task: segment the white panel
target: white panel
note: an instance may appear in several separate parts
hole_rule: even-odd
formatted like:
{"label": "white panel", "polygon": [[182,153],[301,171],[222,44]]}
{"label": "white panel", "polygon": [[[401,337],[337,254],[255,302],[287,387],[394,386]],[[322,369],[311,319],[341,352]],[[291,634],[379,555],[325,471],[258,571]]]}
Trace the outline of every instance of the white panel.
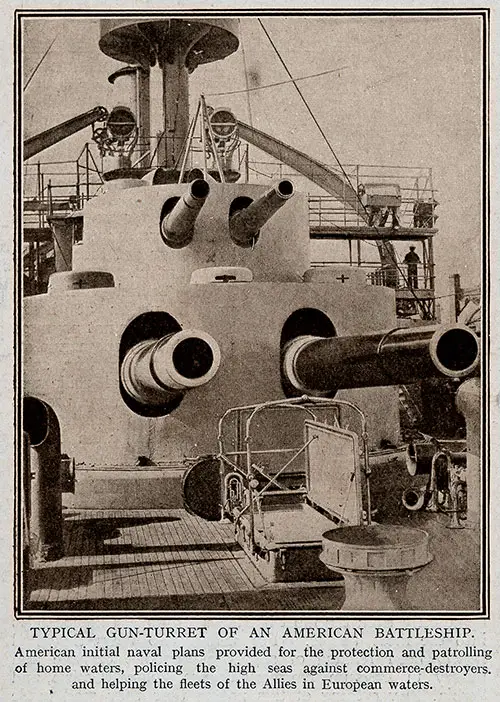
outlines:
{"label": "white panel", "polygon": [[308,494],[311,501],[342,520],[344,524],[356,525],[361,523],[361,499],[358,438],[354,432],[329,426],[318,422],[305,421],[305,441],[313,439],[307,450],[307,463],[309,488]]}

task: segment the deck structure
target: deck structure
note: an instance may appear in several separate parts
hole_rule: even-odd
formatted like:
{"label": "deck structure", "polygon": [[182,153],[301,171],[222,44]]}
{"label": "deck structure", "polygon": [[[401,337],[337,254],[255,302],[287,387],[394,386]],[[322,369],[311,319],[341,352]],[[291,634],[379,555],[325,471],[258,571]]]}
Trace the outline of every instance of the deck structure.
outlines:
{"label": "deck structure", "polygon": [[[227,611],[333,612],[340,609],[344,600],[343,581],[300,583],[268,583],[236,542],[232,523],[207,522],[182,510],[67,510],[64,519],[65,553],[62,559],[38,565],[29,572],[25,582],[25,600],[23,612],[54,611],[97,613],[101,611],[151,611],[157,616],[164,612],[205,613]],[[423,611],[478,611],[480,607],[480,533],[476,530],[448,529],[449,518],[417,513],[390,521],[422,528],[429,532],[434,561],[409,581],[408,594],[412,609]]]}
{"label": "deck structure", "polygon": [[344,594],[340,583],[269,585],[235,541],[233,524],[207,522],[182,510],[65,510],[65,556],[58,560],[38,565],[30,571],[26,610],[155,610],[197,610],[205,612],[212,610],[300,610],[339,609]]}

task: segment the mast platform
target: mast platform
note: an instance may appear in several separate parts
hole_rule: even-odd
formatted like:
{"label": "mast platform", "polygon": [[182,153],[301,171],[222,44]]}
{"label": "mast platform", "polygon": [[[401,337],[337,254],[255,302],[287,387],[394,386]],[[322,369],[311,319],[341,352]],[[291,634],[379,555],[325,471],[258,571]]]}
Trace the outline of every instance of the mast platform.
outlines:
{"label": "mast platform", "polygon": [[403,227],[395,229],[388,227],[378,227],[332,224],[311,224],[310,229],[310,238],[316,240],[379,240],[402,241],[416,241],[432,237],[436,234],[438,230],[434,228],[425,228]]}

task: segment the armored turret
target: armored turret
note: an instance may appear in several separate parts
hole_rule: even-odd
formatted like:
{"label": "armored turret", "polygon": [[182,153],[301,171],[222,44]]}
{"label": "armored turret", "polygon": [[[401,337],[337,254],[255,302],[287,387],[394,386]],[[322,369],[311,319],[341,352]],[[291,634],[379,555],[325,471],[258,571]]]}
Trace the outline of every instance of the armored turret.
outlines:
{"label": "armored turret", "polygon": [[[477,361],[477,339],[465,330],[392,330],[396,324],[394,290],[369,283],[361,268],[341,277],[334,268],[319,271],[311,266],[309,202],[287,177],[272,186],[247,182],[234,172],[234,182],[225,182],[223,169],[207,168],[207,152],[217,156],[217,139],[206,139],[213,127],[205,121],[201,131],[202,149],[189,154],[186,146],[195,129],[189,129],[188,76],[198,65],[225,58],[239,46],[234,19],[189,19],[156,17],[105,20],[101,25],[100,48],[107,56],[132,65],[113,74],[113,87],[132,86],[135,99],[118,99],[97,142],[103,148],[114,144],[118,162],[104,176],[97,193],[78,210],[78,237],[74,236],[70,263],[51,277],[47,293],[25,299],[24,379],[26,396],[47,403],[59,420],[62,451],[74,459],[77,469],[75,505],[86,507],[144,507],[181,506],[179,485],[186,466],[197,457],[216,453],[218,419],[228,408],[302,394],[342,393],[367,413],[372,446],[399,440],[399,412],[396,385],[443,370],[462,375],[472,372]],[[148,73],[157,64],[162,71],[163,134],[154,148],[141,144],[137,164],[131,146],[143,138],[149,110]],[[341,192],[341,178],[330,173],[330,190]],[[219,110],[214,124],[225,128],[227,115]],[[155,468],[137,470],[139,457]],[[300,165],[304,158],[295,151],[293,165]],[[155,163],[148,155],[157,148],[160,156]]]}

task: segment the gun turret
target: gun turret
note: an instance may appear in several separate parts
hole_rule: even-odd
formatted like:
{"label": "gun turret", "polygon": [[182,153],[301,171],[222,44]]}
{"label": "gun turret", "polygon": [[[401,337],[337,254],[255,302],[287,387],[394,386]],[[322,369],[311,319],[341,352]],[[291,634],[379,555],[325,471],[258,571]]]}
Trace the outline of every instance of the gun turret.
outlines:
{"label": "gun turret", "polygon": [[165,243],[172,248],[182,248],[190,244],[194,235],[194,226],[196,219],[208,196],[210,191],[209,183],[203,179],[198,179],[190,183],[188,191],[179,199],[170,211],[164,215],[161,221],[160,226],[162,237]]}
{"label": "gun turret", "polygon": [[231,217],[229,221],[229,229],[231,238],[235,244],[245,248],[251,247],[258,235],[260,229],[275,213],[294,194],[294,188],[292,182],[288,180],[282,180],[274,187],[257,200],[252,202],[243,209],[237,210]]}
{"label": "gun turret", "polygon": [[170,334],[158,339],[150,339],[139,342],[128,351],[122,363],[120,372],[122,384],[126,393],[138,403],[145,406],[162,406],[174,398],[180,396],[190,389],[202,386],[209,382],[216,374],[220,364],[221,356],[218,344],[209,334],[201,331],[189,329]]}
{"label": "gun turret", "polygon": [[415,382],[426,377],[443,376],[454,378],[462,378],[473,373],[479,362],[479,341],[472,330],[462,325],[443,325],[377,332],[359,336],[320,338],[311,336],[302,336],[290,342],[284,352],[283,369],[285,377],[297,390],[311,394],[330,394],[340,389],[393,385]]}

